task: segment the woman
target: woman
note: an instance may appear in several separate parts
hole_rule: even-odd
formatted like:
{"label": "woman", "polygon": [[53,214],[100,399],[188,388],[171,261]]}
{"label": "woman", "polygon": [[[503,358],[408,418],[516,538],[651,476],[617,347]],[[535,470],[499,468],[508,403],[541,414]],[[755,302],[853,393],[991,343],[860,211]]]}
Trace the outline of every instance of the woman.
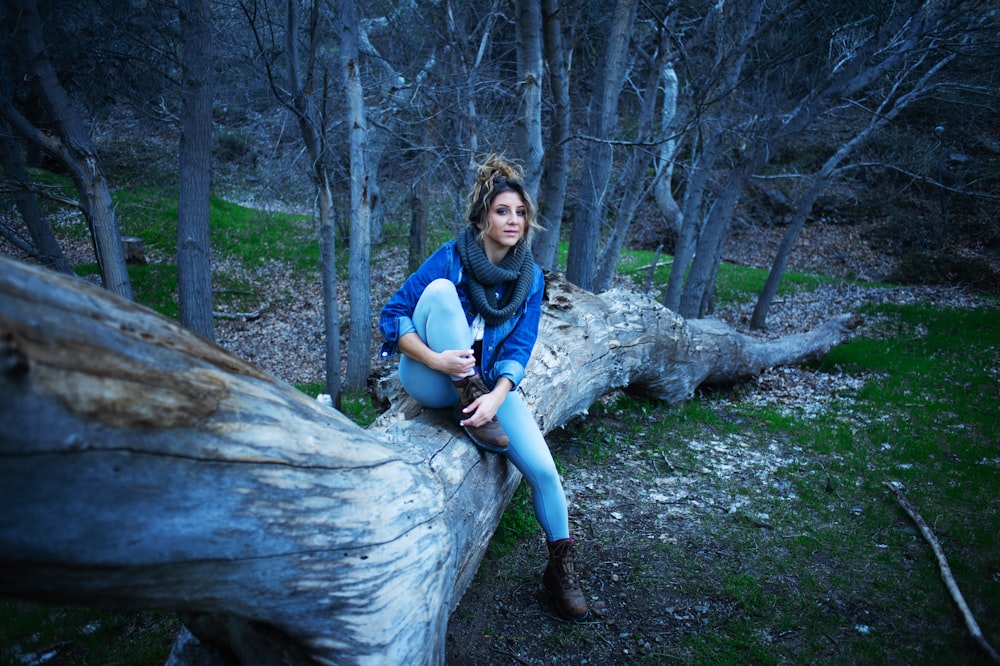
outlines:
{"label": "woman", "polygon": [[454,408],[456,418],[475,445],[486,451],[505,454],[530,484],[535,515],[547,536],[549,559],[542,581],[553,597],[558,613],[569,620],[584,620],[589,613],[575,570],[575,549],[569,531],[566,496],[547,445],[529,409],[515,390],[521,382],[537,336],[544,282],[541,270],[534,263],[528,242],[528,231],[537,227],[535,206],[524,187],[521,167],[493,155],[477,168],[477,179],[469,195],[466,226],[456,240],[443,244],[399,289],[381,311],[380,328],[386,340],[382,356],[390,356],[400,350],[399,374],[402,385],[416,401],[429,408]]}

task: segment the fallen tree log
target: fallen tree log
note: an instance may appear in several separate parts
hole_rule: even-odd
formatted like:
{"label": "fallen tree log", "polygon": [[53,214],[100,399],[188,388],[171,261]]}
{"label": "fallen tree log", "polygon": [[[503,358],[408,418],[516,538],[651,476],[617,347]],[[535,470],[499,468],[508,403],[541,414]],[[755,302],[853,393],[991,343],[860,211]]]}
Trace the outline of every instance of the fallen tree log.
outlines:
{"label": "fallen tree log", "polygon": [[[0,595],[36,600],[177,611],[193,635],[244,663],[443,663],[447,617],[461,597],[520,478],[504,458],[478,453],[444,415],[401,398],[367,430],[167,319],[97,288],[45,270],[0,260]],[[539,339],[522,390],[545,432],[562,425],[608,392],[621,389],[672,402],[687,400],[699,385],[735,381],[770,367],[820,357],[848,336],[849,319],[844,316],[810,333],[766,342],[744,336],[713,320],[685,321],[648,298],[620,291],[594,296],[549,275]]]}

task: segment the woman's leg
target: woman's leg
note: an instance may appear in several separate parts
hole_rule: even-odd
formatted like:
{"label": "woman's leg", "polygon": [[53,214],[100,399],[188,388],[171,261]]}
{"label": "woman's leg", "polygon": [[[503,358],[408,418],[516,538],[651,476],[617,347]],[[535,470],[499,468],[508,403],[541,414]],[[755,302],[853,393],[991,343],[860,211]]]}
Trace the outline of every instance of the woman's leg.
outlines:
{"label": "woman's leg", "polygon": [[546,534],[549,556],[549,560],[542,578],[544,585],[552,595],[554,605],[558,613],[566,619],[577,621],[587,619],[589,612],[576,569],[576,558],[574,542],[569,534],[568,518],[565,494],[550,452],[530,412],[518,393],[512,392],[505,400],[498,413],[501,424],[510,437],[507,455],[531,485],[533,502],[536,516]]}
{"label": "woman's leg", "polygon": [[549,449],[530,411],[517,391],[509,394],[500,408],[497,415],[501,425],[511,440],[506,455],[527,480],[531,488],[533,505],[536,517],[546,534],[547,540],[551,542],[569,537],[568,514],[565,493]]}
{"label": "woman's leg", "polygon": [[[434,351],[471,348],[472,335],[454,285],[451,281],[442,278],[433,281],[425,289],[417,303],[412,317],[418,336]],[[404,389],[418,402],[426,407],[437,408],[449,407],[455,403],[458,397],[451,377],[432,369],[421,363],[403,355],[399,364],[399,376]]]}

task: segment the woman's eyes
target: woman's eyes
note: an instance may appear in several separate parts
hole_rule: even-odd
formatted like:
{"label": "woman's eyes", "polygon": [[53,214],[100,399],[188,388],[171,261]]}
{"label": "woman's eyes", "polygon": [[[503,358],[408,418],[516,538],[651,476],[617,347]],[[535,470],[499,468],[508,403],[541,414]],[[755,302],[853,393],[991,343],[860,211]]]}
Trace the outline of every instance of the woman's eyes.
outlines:
{"label": "woman's eyes", "polygon": [[[510,215],[510,210],[506,208],[499,208],[496,210],[496,214],[501,215]],[[519,217],[523,217],[527,214],[525,209],[517,209],[516,213]]]}

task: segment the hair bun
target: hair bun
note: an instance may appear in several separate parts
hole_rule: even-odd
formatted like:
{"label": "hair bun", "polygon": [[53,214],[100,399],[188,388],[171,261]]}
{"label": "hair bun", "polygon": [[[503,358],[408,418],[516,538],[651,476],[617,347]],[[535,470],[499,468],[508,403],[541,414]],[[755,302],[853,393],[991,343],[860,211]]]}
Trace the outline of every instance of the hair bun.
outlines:
{"label": "hair bun", "polygon": [[521,182],[524,178],[524,171],[522,166],[518,162],[509,161],[502,156],[494,153],[489,155],[484,161],[477,166],[476,186],[480,186],[500,178],[514,180]]}

